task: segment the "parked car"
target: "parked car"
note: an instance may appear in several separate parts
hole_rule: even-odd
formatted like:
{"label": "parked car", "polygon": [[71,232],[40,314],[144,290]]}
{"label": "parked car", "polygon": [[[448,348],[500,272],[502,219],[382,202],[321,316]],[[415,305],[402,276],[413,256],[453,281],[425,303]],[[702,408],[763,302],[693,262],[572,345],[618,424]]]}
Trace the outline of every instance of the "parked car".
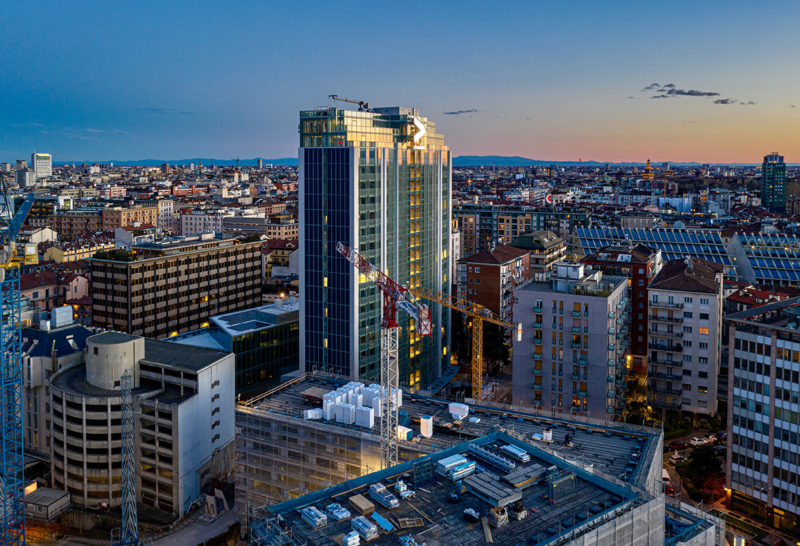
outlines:
{"label": "parked car", "polygon": [[685,456],[681,455],[677,452],[675,452],[670,456],[670,460],[674,462],[675,463],[684,462],[688,460]]}
{"label": "parked car", "polygon": [[693,437],[690,442],[690,446],[697,447],[701,446],[706,445],[710,442],[707,438],[703,437]]}
{"label": "parked car", "polygon": [[688,448],[689,446],[685,443],[681,441],[675,441],[671,442],[668,446],[670,450],[677,451],[683,450]]}

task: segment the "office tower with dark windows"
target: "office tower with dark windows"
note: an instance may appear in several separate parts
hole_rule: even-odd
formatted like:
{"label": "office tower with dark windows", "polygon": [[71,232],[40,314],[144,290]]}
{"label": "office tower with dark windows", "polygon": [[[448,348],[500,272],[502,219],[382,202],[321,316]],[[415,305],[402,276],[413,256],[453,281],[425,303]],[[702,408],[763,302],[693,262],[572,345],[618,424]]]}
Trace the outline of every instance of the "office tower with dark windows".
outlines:
{"label": "office tower with dark windows", "polygon": [[[408,107],[370,108],[363,106],[357,111],[329,107],[300,112],[299,186],[301,273],[300,357],[302,370],[318,370],[349,378],[370,381],[379,380],[381,299],[378,289],[334,249],[338,241],[352,247],[395,280],[410,289],[421,287],[450,294],[451,155],[442,135],[436,132],[435,123]],[[422,338],[415,332],[411,319],[403,312],[397,313],[401,327],[399,368],[401,385],[413,390],[425,387],[441,374],[442,367],[449,362],[450,312],[431,303],[434,335]]]}
{"label": "office tower with dark windows", "polygon": [[784,162],[784,157],[775,152],[765,156],[762,165],[762,173],[761,194],[762,206],[768,210],[781,211],[785,211],[786,195],[785,191],[786,173],[786,166]]}

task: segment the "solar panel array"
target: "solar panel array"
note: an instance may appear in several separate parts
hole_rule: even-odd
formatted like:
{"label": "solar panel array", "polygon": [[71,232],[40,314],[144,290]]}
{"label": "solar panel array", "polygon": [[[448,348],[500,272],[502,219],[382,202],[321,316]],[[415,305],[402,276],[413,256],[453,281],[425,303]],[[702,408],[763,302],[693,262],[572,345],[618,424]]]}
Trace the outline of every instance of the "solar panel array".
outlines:
{"label": "solar panel array", "polygon": [[765,235],[761,234],[739,234],[739,239],[745,254],[754,272],[757,282],[772,283],[778,281],[800,282],[800,237],[792,235],[778,234]]}
{"label": "solar panel array", "polygon": [[662,251],[663,260],[667,261],[691,256],[728,266],[732,264],[718,230],[687,230],[660,228],[648,229],[625,229],[613,227],[575,227],[575,233],[585,254],[590,254],[610,245],[624,244],[628,242],[636,244],[643,244]]}

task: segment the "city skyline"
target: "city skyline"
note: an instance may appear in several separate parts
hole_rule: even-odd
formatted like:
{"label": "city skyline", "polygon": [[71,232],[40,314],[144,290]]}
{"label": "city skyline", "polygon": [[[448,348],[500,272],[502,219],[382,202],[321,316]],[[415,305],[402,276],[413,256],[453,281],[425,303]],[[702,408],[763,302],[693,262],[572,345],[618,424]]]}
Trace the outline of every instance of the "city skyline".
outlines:
{"label": "city skyline", "polygon": [[358,24],[351,17],[357,7],[332,9],[323,4],[215,7],[209,4],[190,9],[187,4],[65,7],[30,2],[15,15],[19,22],[0,36],[0,159],[6,161],[29,157],[32,150],[52,153],[56,162],[197,157],[297,157],[297,111],[328,103],[328,93],[368,100],[373,106],[404,105],[438,121],[441,131],[450,136],[453,155],[513,155],[553,161],[662,161],[712,163],[756,163],[773,149],[793,164],[800,155],[791,135],[800,127],[799,75],[788,69],[800,40],[794,32],[800,15],[794,10],[741,3],[677,4],[649,7],[622,1],[612,9],[585,3],[566,7],[510,3],[461,7],[452,3],[408,7],[409,18],[381,5],[358,11]]}

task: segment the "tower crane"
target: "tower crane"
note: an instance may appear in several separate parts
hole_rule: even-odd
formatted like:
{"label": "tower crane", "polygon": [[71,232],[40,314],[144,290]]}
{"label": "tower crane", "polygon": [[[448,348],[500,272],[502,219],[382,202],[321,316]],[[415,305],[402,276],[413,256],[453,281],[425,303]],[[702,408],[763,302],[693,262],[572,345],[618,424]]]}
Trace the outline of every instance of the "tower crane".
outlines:
{"label": "tower crane", "polygon": [[333,100],[355,104],[359,105],[359,111],[369,111],[370,107],[369,103],[365,101],[349,99],[341,97],[339,97],[335,94],[332,94],[328,97]]}
{"label": "tower crane", "polygon": [[336,250],[353,265],[357,270],[378,287],[382,294],[381,349],[380,373],[381,377],[381,414],[380,418],[381,434],[381,460],[383,469],[398,464],[398,448],[397,439],[398,409],[394,397],[399,387],[398,348],[399,326],[397,322],[397,310],[401,309],[414,319],[418,333],[423,336],[431,334],[431,317],[429,307],[420,302],[410,291],[393,280],[356,251],[340,242],[336,242]]}
{"label": "tower crane", "polygon": [[0,209],[10,220],[0,233],[0,302],[2,309],[0,320],[0,448],[2,452],[0,460],[0,544],[4,545],[25,544],[24,493],[24,457],[22,399],[23,380],[21,350],[20,259],[17,255],[15,241],[32,206],[35,198],[33,193],[28,194],[17,212],[13,216],[6,185],[4,179],[0,178]]}
{"label": "tower crane", "polygon": [[482,305],[450,295],[444,294],[425,288],[418,288],[409,291],[419,299],[430,301],[458,311],[472,319],[472,343],[471,366],[472,398],[479,403],[482,399],[483,375],[482,357],[483,349],[483,323],[488,322],[517,332],[517,341],[521,341],[522,329],[521,322],[516,325],[501,319]]}

